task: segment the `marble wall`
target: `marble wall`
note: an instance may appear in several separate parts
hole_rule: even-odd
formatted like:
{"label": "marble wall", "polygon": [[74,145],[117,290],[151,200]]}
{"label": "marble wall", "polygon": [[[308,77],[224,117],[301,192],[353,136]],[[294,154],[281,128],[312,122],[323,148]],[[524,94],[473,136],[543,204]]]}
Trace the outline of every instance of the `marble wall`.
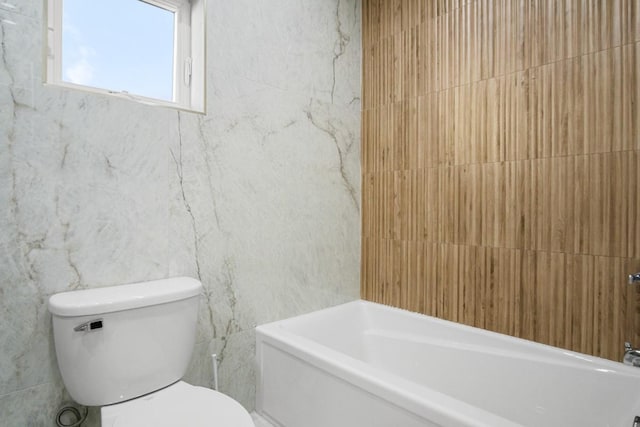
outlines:
{"label": "marble wall", "polygon": [[0,349],[0,426],[54,426],[54,413],[66,396],[56,365],[46,298],[59,291],[184,275],[200,278],[206,290],[201,306],[198,341],[187,379],[202,386],[210,384],[210,353],[220,354],[220,388],[251,410],[254,403],[254,326],[359,297],[360,219],[360,2],[356,0],[233,0],[207,0],[207,115],[201,115],[42,84],[43,0],[17,0],[0,3]]}

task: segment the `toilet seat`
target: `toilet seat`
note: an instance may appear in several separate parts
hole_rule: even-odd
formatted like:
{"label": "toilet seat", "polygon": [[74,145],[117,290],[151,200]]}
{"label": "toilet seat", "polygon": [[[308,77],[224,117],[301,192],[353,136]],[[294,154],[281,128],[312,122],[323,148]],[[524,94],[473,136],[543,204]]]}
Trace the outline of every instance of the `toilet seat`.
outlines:
{"label": "toilet seat", "polygon": [[238,402],[223,394],[207,388],[195,386],[179,381],[171,386],[147,395],[122,403],[101,407],[102,427],[172,427],[179,426],[202,427],[255,427],[249,414]]}

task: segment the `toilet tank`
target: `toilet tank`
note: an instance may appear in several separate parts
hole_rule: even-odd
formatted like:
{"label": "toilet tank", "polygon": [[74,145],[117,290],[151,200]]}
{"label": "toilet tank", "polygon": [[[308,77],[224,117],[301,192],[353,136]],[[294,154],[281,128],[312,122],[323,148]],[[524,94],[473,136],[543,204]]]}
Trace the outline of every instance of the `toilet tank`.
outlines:
{"label": "toilet tank", "polygon": [[168,279],[61,293],[52,296],[49,300],[57,359],[63,381],[71,397],[78,403],[88,406],[102,406],[131,399],[167,386],[181,379],[189,364],[195,342],[199,298],[202,288],[201,282],[192,278],[180,277]]}

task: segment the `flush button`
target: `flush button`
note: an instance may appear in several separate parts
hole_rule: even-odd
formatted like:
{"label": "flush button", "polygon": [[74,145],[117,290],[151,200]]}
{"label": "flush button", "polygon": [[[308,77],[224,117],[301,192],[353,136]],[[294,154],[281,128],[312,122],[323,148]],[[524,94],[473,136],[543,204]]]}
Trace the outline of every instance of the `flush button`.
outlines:
{"label": "flush button", "polygon": [[100,329],[103,327],[102,320],[96,320],[98,321],[94,321],[90,322],[89,329],[91,330]]}
{"label": "flush button", "polygon": [[103,327],[103,320],[101,319],[95,319],[81,324],[74,327],[74,331],[79,332],[90,332],[104,328]]}

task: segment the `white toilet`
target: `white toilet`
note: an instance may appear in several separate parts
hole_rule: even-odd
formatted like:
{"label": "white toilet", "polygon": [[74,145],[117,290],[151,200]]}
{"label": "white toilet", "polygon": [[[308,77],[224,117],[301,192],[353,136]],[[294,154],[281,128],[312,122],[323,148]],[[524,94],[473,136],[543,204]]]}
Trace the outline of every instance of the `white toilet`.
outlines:
{"label": "white toilet", "polygon": [[49,310],[52,314],[55,348],[62,378],[69,393],[76,402],[88,406],[101,406],[102,427],[173,427],[177,426],[204,427],[254,427],[251,417],[239,403],[227,396],[211,389],[191,385],[181,381],[190,361],[195,341],[198,305],[202,286],[196,279],[183,277],[134,284],[67,292],[54,295],[49,299]]}

